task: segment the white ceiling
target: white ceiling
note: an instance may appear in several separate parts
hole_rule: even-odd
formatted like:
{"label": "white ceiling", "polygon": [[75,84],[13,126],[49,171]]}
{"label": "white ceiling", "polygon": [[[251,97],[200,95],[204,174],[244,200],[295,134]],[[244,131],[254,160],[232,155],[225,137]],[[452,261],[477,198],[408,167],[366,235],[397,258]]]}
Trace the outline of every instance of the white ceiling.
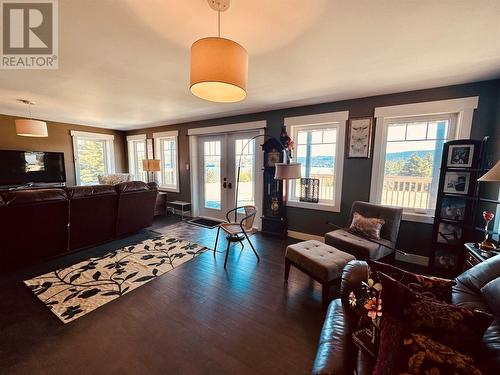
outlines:
{"label": "white ceiling", "polygon": [[231,8],[222,15],[222,36],[233,39],[246,47],[249,53],[249,82],[247,100],[233,104],[218,104],[206,102],[191,95],[189,91],[189,51],[192,41],[216,33],[216,14],[204,0],[59,0],[59,70],[40,70],[0,71],[0,114],[25,115],[25,109],[15,99],[26,98],[38,102],[32,114],[41,119],[98,126],[124,130],[287,107],[476,81],[500,77],[500,0],[253,0],[232,0]]}

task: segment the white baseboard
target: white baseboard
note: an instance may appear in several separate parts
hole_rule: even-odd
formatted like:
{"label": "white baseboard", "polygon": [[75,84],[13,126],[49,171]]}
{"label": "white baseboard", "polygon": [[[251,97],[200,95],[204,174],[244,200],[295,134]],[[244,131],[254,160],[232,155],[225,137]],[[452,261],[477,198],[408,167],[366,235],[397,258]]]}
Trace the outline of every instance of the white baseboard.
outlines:
{"label": "white baseboard", "polygon": [[[429,262],[429,258],[424,256],[408,253],[404,254],[396,253],[395,259],[400,261],[417,265],[422,266],[428,266]],[[316,240],[324,243],[324,237],[316,235],[289,230],[288,231],[288,236],[295,239],[304,240],[302,241],[309,240]]]}

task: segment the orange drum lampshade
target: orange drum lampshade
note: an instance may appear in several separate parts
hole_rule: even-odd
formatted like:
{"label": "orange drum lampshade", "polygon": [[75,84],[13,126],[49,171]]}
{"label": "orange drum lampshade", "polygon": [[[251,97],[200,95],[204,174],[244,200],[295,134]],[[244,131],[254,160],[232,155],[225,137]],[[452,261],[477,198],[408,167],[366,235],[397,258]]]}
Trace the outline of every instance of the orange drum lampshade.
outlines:
{"label": "orange drum lampshade", "polygon": [[228,39],[217,37],[207,37],[194,42],[191,48],[191,60],[190,89],[193,94],[198,97],[209,101],[225,103],[237,102],[245,99],[247,93],[248,67],[248,54],[244,47],[237,43]]}
{"label": "orange drum lampshade", "polygon": [[47,125],[46,122],[37,120],[27,119],[16,119],[15,121],[16,131],[17,135],[21,136],[36,137],[48,137]]}
{"label": "orange drum lampshade", "polygon": [[500,182],[500,159],[492,168],[478,179],[478,181],[491,182]]}
{"label": "orange drum lampshade", "polygon": [[160,171],[160,160],[150,159],[144,159],[143,162],[143,170],[146,172],[155,172]]}

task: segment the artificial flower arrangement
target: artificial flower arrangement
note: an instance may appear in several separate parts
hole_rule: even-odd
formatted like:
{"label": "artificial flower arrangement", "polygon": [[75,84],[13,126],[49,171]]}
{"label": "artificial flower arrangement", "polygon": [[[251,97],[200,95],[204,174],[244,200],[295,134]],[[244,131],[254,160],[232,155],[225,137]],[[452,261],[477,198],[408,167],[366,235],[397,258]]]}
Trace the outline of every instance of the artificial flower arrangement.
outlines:
{"label": "artificial flower arrangement", "polygon": [[380,326],[382,315],[382,301],[381,297],[382,285],[369,277],[367,282],[362,282],[361,292],[361,296],[356,296],[353,291],[350,292],[349,297],[349,304],[361,315],[370,318],[372,325],[372,342],[375,342]]}

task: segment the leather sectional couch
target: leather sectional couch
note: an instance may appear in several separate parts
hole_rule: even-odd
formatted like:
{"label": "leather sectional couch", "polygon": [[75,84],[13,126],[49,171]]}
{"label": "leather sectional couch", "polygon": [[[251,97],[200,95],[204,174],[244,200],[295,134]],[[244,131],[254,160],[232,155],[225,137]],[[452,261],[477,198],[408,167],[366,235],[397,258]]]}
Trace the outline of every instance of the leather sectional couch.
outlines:
{"label": "leather sectional couch", "polygon": [[[362,281],[367,281],[368,267],[366,262],[355,260],[348,263],[344,269],[341,284],[341,297],[330,303],[321,334],[319,345],[311,373],[316,375],[371,374],[375,363],[374,359],[367,354],[357,349],[352,340],[352,333],[356,331],[359,318],[355,312],[349,307],[348,298],[350,291],[358,292]],[[500,374],[500,316],[494,313],[490,307],[494,304],[500,304],[499,300],[487,302],[480,292],[483,286],[500,276],[500,255],[479,264],[463,273],[454,280],[458,283],[453,287],[452,303],[459,306],[482,310],[491,313],[494,317],[494,321],[486,331],[481,341],[476,349],[477,355],[476,359],[484,374]],[[500,296],[500,289],[496,295]]]}
{"label": "leather sectional couch", "polygon": [[51,257],[95,245],[135,232],[152,224],[157,191],[157,184],[148,184],[138,181],[133,181],[113,185],[79,186],[64,188],[0,191],[0,253],[2,258],[0,269],[5,270],[29,264]]}

